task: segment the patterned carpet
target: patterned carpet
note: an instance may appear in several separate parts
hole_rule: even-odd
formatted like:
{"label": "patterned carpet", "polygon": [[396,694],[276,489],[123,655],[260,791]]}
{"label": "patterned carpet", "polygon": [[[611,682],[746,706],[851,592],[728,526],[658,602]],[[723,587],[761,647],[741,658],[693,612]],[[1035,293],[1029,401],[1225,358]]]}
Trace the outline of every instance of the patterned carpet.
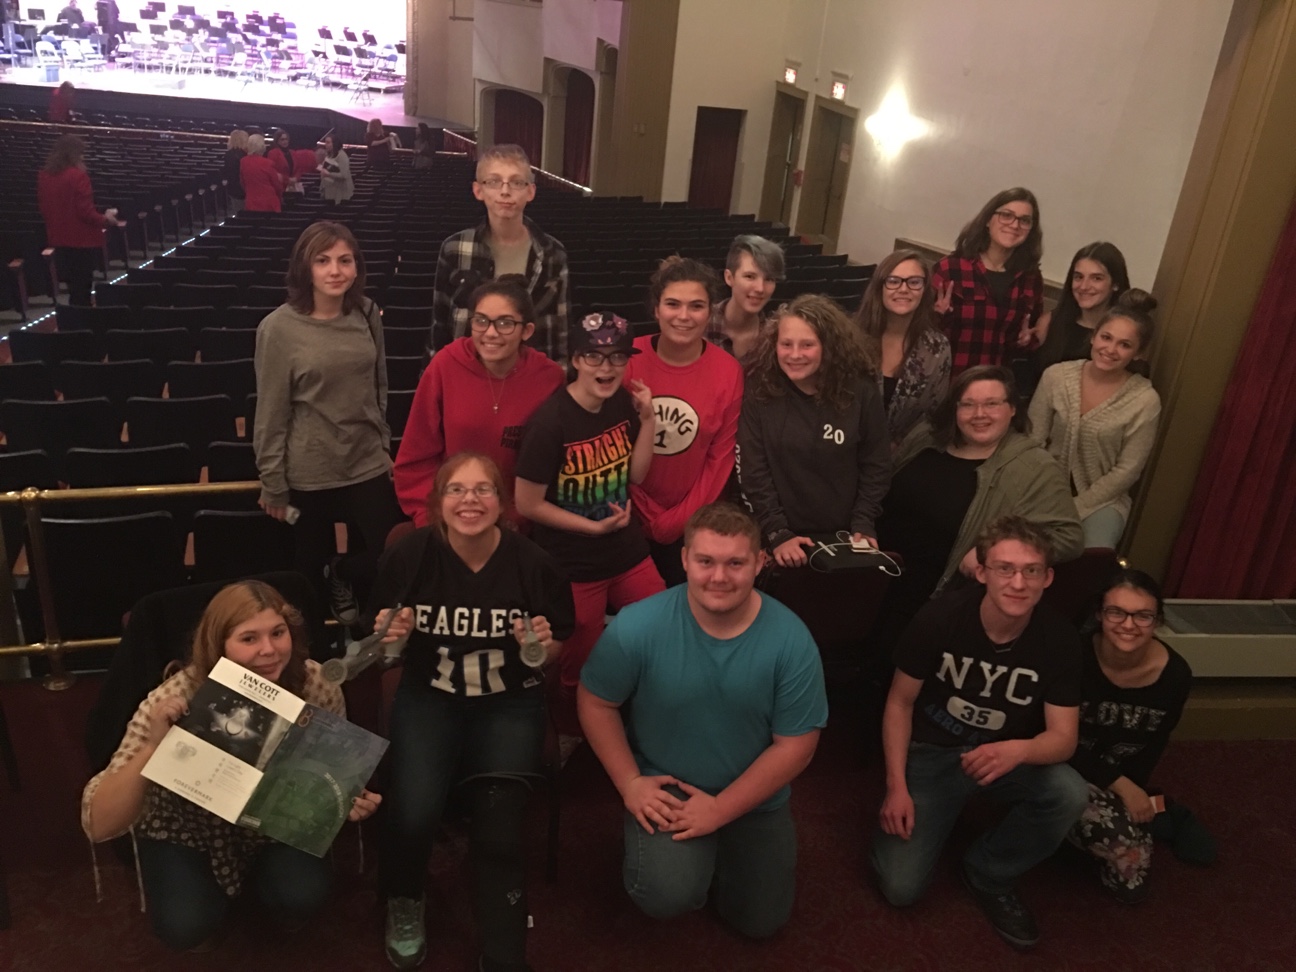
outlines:
{"label": "patterned carpet", "polygon": [[[587,748],[578,752],[565,772],[559,881],[549,886],[542,879],[544,809],[537,803],[530,959],[537,972],[672,970],[835,972],[862,970],[1236,970],[1296,968],[1296,743],[1182,743],[1171,746],[1157,775],[1162,785],[1195,810],[1220,840],[1221,860],[1209,870],[1183,865],[1159,847],[1147,903],[1123,907],[1102,894],[1086,861],[1065,851],[1031,873],[1020,888],[1040,923],[1044,939],[1031,955],[1018,955],[995,936],[955,877],[956,855],[995,811],[973,806],[956,832],[943,867],[925,900],[905,913],[890,909],[860,877],[861,854],[881,795],[880,766],[863,764],[847,705],[839,705],[815,762],[794,788],[794,808],[800,836],[799,892],[793,920],[774,940],[759,945],[738,940],[705,911],[667,924],[650,921],[634,910],[620,887],[620,821],[618,801]],[[0,685],[0,693],[19,752],[24,790],[16,793],[0,781],[0,849],[13,911],[13,928],[0,934],[0,970],[380,970],[388,967],[381,951],[382,920],[374,889],[372,832],[366,872],[358,876],[359,851],[354,827],[344,831],[335,849],[338,888],[323,916],[303,932],[287,937],[271,929],[248,907],[237,915],[220,947],[206,955],[172,955],[153,939],[138,906],[133,872],[109,849],[100,850],[106,900],[96,904],[88,850],[77,825],[77,799],[86,774],[80,728],[97,686],[85,678],[70,691],[55,696],[31,684]],[[430,972],[467,972],[477,954],[466,895],[465,846],[452,826],[429,867]]]}

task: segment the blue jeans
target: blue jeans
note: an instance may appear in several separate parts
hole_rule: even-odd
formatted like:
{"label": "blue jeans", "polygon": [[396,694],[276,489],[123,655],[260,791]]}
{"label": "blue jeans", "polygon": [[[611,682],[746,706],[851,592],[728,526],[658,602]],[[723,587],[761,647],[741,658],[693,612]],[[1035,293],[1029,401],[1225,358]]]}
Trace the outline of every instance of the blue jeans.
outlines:
{"label": "blue jeans", "polygon": [[451,789],[462,781],[466,786],[470,818],[469,842],[475,910],[486,959],[506,965],[523,962],[528,911],[525,890],[524,816],[530,795],[530,779],[541,775],[545,722],[543,687],[471,698],[452,695],[406,676],[397,690],[390,721],[391,777],[382,808],[384,826],[379,885],[386,897],[422,897],[428,861]]}
{"label": "blue jeans", "polygon": [[906,782],[915,807],[913,831],[909,841],[878,830],[870,857],[884,897],[893,905],[904,906],[917,901],[926,889],[942,849],[964,805],[974,793],[984,792],[1012,807],[998,826],[982,835],[970,846],[963,859],[969,882],[981,890],[996,893],[1009,890],[1014,880],[1054,852],[1088,805],[1088,786],[1076,771],[1064,763],[1044,766],[1022,765],[984,787],[963,772],[959,757],[972,748],[910,743],[906,767]]}
{"label": "blue jeans", "polygon": [[[140,838],[137,844],[149,915],[154,932],[166,945],[178,950],[192,949],[211,938],[223,926],[231,900],[214,878],[207,854],[169,841]],[[306,921],[323,906],[333,880],[328,862],[291,847],[274,842],[260,852],[248,879],[261,904],[283,923]]]}
{"label": "blue jeans", "polygon": [[716,887],[716,908],[723,921],[740,934],[753,938],[767,938],[779,930],[790,918],[795,892],[796,834],[788,803],[772,811],[752,811],[708,836],[675,842],[672,833],[657,831],[650,836],[630,813],[624,814],[625,852],[623,875],[625,888],[636,905],[652,918],[668,918],[704,907],[714,878]]}
{"label": "blue jeans", "polygon": [[1081,520],[1085,548],[1117,548],[1124,531],[1125,519],[1115,507],[1103,507]]}

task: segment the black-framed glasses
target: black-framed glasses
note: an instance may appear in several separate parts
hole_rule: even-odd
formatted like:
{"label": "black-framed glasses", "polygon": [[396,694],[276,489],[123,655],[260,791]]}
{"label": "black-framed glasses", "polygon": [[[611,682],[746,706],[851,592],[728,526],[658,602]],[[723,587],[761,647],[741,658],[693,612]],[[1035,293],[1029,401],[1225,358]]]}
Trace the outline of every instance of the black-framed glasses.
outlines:
{"label": "black-framed glasses", "polygon": [[884,277],[883,283],[884,287],[888,290],[894,291],[899,289],[903,286],[912,291],[918,291],[924,288],[926,282],[924,276],[917,276],[903,277],[892,275]]}
{"label": "black-framed glasses", "polygon": [[991,412],[996,411],[1009,403],[1005,397],[982,401],[960,400],[956,403],[957,410],[961,412],[972,413],[979,411]]}
{"label": "black-framed glasses", "polygon": [[511,179],[505,180],[498,177],[493,177],[483,180],[478,180],[479,184],[493,191],[500,191],[502,187],[506,185],[514,192],[522,192],[532,183],[528,180],[520,179]]}
{"label": "black-framed glasses", "polygon": [[470,320],[472,330],[479,333],[484,333],[489,327],[493,326],[498,334],[505,336],[510,334],[523,323],[513,318],[506,316],[494,319],[482,314],[474,314]]}
{"label": "black-framed glasses", "polygon": [[453,483],[445,487],[442,495],[449,498],[461,499],[471,492],[480,499],[488,499],[498,495],[498,488],[492,483],[480,483],[474,486],[470,487],[457,483]]}
{"label": "black-framed glasses", "polygon": [[1019,572],[1026,581],[1038,581],[1044,578],[1048,570],[1047,566],[1040,564],[1030,564],[1020,567],[1004,562],[998,562],[985,565],[987,570],[1002,579],[1010,580]]}
{"label": "black-framed glasses", "polygon": [[591,367],[600,367],[605,361],[615,367],[623,367],[628,364],[630,357],[628,353],[620,351],[607,353],[591,350],[575,353],[574,357]]}
{"label": "black-framed glasses", "polygon": [[1034,216],[1029,214],[1020,215],[1008,210],[996,210],[994,215],[1002,225],[1009,226],[1016,224],[1028,230],[1034,225]]}
{"label": "black-framed glasses", "polygon": [[1137,626],[1144,628],[1149,627],[1156,623],[1158,616],[1155,611],[1144,610],[1131,612],[1116,606],[1107,606],[1101,609],[1101,614],[1104,620],[1113,624],[1122,624],[1128,619],[1132,619]]}

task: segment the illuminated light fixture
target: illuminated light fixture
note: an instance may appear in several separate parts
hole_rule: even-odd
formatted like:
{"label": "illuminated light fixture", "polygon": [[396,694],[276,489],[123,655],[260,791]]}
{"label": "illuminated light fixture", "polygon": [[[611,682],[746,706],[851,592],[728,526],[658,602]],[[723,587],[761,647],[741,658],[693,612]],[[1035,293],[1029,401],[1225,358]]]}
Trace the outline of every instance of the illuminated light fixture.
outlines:
{"label": "illuminated light fixture", "polygon": [[831,96],[834,100],[845,101],[847,87],[845,81],[835,80],[831,86]]}
{"label": "illuminated light fixture", "polygon": [[798,73],[796,68],[791,66],[785,67],[784,78],[785,83],[792,85],[796,84]]}
{"label": "illuminated light fixture", "polygon": [[932,128],[929,123],[911,114],[903,89],[897,85],[889,91],[876,112],[865,119],[865,128],[885,158],[894,158],[908,141],[925,136]]}

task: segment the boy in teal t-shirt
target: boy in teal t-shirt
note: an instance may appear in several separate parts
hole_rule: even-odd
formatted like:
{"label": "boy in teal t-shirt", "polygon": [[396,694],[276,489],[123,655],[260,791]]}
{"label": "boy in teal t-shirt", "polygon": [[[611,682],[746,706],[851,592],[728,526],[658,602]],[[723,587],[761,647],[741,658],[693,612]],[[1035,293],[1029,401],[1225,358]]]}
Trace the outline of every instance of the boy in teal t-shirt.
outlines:
{"label": "boy in teal t-shirt", "polygon": [[790,916],[795,882],[796,837],[788,805],[791,781],[809,764],[828,715],[819,653],[806,627],[783,605],[753,590],[763,556],[756,522],[732,504],[718,503],[699,509],[686,527],[683,557],[688,583],[627,607],[601,637],[583,671],[578,707],[587,738],[626,802],[624,883],[633,900],[650,915],[666,917],[703,907],[714,877],[719,914],[737,930],[754,938],[772,935]]}

